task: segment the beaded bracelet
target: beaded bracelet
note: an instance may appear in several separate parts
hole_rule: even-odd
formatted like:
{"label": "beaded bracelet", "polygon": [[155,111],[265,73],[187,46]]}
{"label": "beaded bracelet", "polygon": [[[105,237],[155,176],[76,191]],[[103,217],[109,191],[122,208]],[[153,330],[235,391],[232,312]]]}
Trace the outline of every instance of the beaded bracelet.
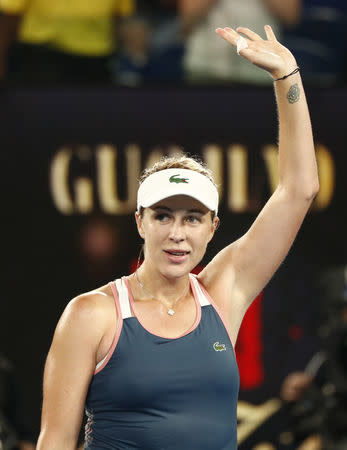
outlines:
{"label": "beaded bracelet", "polygon": [[300,71],[300,68],[298,67],[290,73],[289,74],[277,79],[274,79],[274,81],[278,81],[283,80],[291,76],[292,75],[293,75]]}

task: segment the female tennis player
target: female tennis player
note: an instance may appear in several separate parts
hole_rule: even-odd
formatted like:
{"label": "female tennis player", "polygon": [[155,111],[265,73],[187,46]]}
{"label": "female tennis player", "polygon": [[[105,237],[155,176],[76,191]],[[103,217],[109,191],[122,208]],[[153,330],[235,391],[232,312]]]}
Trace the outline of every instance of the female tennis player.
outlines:
{"label": "female tennis player", "polygon": [[217,254],[198,276],[190,275],[191,270],[201,261],[218,225],[218,193],[208,170],[193,159],[185,157],[162,160],[144,173],[138,192],[136,222],[139,233],[144,242],[144,261],[135,273],[71,300],[59,321],[45,367],[42,427],[37,450],[75,450],[85,407],[88,417],[85,444],[87,450],[115,449],[176,450],[235,450],[237,446],[237,425],[236,411],[239,383],[234,347],[244,314],[252,301],[268,282],[285,257],[318,190],[317,170],[309,114],[299,72],[294,56],[278,42],[270,26],[265,26],[266,40],[245,27],[216,29],[219,35],[235,47],[240,55],[269,73],[274,80],[279,120],[279,184],[247,233]]}

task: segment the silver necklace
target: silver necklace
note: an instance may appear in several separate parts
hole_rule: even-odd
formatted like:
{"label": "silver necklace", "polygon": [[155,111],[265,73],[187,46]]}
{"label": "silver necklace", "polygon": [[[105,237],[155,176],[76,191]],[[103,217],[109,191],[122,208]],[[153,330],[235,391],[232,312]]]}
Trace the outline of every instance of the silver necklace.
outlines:
{"label": "silver necklace", "polygon": [[[174,309],[178,301],[185,296],[189,289],[190,285],[189,282],[187,288],[185,288],[184,292],[176,299],[172,306],[168,309],[167,310],[168,315],[172,316],[176,313]],[[141,282],[138,276],[138,268],[135,272],[135,276],[138,283],[145,293],[151,297],[152,298],[162,303],[167,309],[167,305],[161,300],[157,298],[147,290]]]}

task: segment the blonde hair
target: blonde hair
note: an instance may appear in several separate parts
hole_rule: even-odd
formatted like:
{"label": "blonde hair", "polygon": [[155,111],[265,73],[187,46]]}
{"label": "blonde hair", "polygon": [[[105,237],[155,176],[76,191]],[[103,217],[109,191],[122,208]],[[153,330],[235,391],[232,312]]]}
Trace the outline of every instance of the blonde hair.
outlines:
{"label": "blonde hair", "polygon": [[200,158],[196,156],[189,156],[186,154],[178,154],[170,157],[164,156],[151,167],[144,170],[140,176],[139,181],[140,184],[148,177],[154,173],[158,172],[162,170],[174,168],[181,169],[189,169],[197,172],[205,176],[217,187],[215,181],[214,181],[212,172]]}

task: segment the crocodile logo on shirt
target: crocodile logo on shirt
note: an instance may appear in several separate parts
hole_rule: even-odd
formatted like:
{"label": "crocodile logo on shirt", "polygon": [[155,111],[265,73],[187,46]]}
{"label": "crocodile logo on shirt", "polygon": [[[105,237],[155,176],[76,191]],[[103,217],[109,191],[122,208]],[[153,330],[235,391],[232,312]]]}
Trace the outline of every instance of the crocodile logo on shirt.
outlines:
{"label": "crocodile logo on shirt", "polygon": [[182,183],[188,183],[189,179],[187,178],[176,178],[180,176],[179,174],[175,174],[177,175],[172,175],[169,179],[170,183],[177,183],[175,184]]}
{"label": "crocodile logo on shirt", "polygon": [[226,347],[225,344],[220,344],[219,341],[218,341],[213,344],[213,346],[214,350],[218,352],[222,351],[226,351]]}

